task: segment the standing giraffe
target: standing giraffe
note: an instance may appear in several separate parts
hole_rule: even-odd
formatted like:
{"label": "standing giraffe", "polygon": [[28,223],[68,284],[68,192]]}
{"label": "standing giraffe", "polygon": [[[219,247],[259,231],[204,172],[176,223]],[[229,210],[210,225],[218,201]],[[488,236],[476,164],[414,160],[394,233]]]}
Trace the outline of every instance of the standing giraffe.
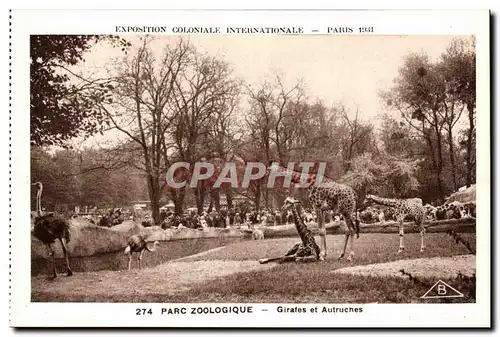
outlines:
{"label": "standing giraffe", "polygon": [[396,221],[399,222],[399,231],[400,243],[398,253],[401,253],[404,249],[404,244],[403,240],[404,232],[403,224],[404,220],[407,216],[414,220],[416,225],[420,227],[421,241],[421,247],[420,251],[423,252],[425,248],[424,240],[425,228],[423,225],[425,213],[425,209],[423,205],[422,199],[418,198],[402,199],[391,199],[368,194],[360,209],[364,209],[373,204],[383,205],[392,208],[393,210]]}
{"label": "standing giraffe", "polygon": [[320,260],[324,260],[327,254],[326,241],[326,233],[324,217],[322,208],[325,206],[330,210],[342,214],[348,229],[345,235],[345,241],[339,260],[345,255],[347,245],[350,237],[350,251],[347,260],[351,261],[354,255],[353,242],[355,232],[359,238],[359,221],[356,216],[357,195],[352,187],[338,183],[324,176],[318,181],[318,175],[299,172],[282,167],[273,165],[268,170],[268,174],[274,172],[284,176],[290,177],[292,182],[296,184],[307,184],[307,193],[308,199],[316,212],[318,221],[319,233],[321,240],[320,245],[321,251],[320,256]]}
{"label": "standing giraffe", "polygon": [[285,211],[291,208],[296,228],[301,239],[301,242],[295,244],[284,256],[276,258],[259,259],[259,263],[263,264],[269,262],[278,260],[279,262],[298,261],[317,261],[320,257],[320,249],[316,242],[312,233],[305,224],[299,213],[297,206],[300,202],[292,197],[287,197],[282,207],[282,211]]}

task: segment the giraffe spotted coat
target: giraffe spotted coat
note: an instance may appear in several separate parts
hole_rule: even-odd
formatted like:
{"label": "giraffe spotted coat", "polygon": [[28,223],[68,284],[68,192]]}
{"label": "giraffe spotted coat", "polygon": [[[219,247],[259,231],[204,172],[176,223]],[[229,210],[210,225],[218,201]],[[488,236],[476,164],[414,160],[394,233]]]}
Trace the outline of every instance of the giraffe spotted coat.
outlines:
{"label": "giraffe spotted coat", "polygon": [[425,212],[425,208],[423,205],[422,199],[418,198],[400,199],[395,199],[385,198],[370,194],[365,197],[365,200],[362,205],[361,209],[364,209],[374,204],[388,207],[392,209],[395,218],[399,225],[400,246],[399,247],[398,253],[401,253],[404,249],[404,229],[403,224],[405,219],[409,218],[414,221],[416,225],[420,227],[421,241],[421,247],[420,251],[423,252],[425,249],[424,237],[426,230],[424,226]]}
{"label": "giraffe spotted coat", "polygon": [[292,261],[317,261],[320,257],[320,247],[318,246],[312,233],[303,220],[297,207],[300,202],[292,197],[288,197],[285,201],[281,211],[286,211],[291,209],[297,231],[302,241],[297,243],[292,246],[292,247],[283,257],[259,260],[260,263],[267,263],[273,261],[285,262]]}
{"label": "giraffe spotted coat", "polygon": [[353,242],[355,232],[359,238],[359,221],[356,216],[357,195],[353,188],[347,185],[338,183],[322,175],[297,172],[293,170],[275,165],[271,165],[268,173],[278,175],[289,176],[292,182],[301,185],[305,183],[307,187],[307,193],[309,201],[316,211],[318,220],[319,234],[321,239],[320,244],[321,250],[320,259],[323,260],[326,256],[326,230],[322,210],[326,207],[330,210],[340,214],[344,217],[347,228],[343,249],[340,255],[339,259],[345,255],[348,242],[350,242],[350,251],[347,259],[351,260],[354,255]]}

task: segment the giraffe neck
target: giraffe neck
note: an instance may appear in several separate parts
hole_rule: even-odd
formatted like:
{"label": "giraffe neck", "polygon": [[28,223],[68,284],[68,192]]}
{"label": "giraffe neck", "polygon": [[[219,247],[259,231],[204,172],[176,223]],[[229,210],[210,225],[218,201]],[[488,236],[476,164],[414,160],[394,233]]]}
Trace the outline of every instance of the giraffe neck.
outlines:
{"label": "giraffe neck", "polygon": [[383,198],[381,197],[375,196],[371,196],[371,201],[372,199],[374,203],[381,205],[387,206],[391,206],[393,207],[398,205],[399,201],[398,199]]}
{"label": "giraffe neck", "polygon": [[296,206],[294,204],[293,209],[294,222],[296,227],[296,228],[303,244],[306,244],[306,237],[309,232],[308,228],[303,221],[300,215]]}

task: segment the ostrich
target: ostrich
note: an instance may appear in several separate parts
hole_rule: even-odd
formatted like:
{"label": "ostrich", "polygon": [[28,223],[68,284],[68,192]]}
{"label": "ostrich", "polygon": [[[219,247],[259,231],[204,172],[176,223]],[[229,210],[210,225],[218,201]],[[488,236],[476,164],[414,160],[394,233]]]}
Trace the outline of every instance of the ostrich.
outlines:
{"label": "ostrich", "polygon": [[142,255],[145,250],[152,252],[156,250],[156,246],[160,246],[158,241],[154,241],[152,249],[147,246],[147,242],[143,236],[139,235],[132,235],[128,240],[128,244],[125,249],[124,253],[129,256],[128,269],[129,270],[131,269],[132,253],[139,253],[138,259],[139,261],[139,270],[141,267],[141,263]]}
{"label": "ostrich", "polygon": [[69,264],[69,258],[66,244],[70,241],[70,225],[67,220],[57,216],[53,213],[42,215],[41,198],[43,187],[42,182],[37,182],[33,184],[38,189],[36,202],[37,214],[34,221],[34,227],[33,232],[34,236],[45,244],[48,248],[50,257],[52,261],[52,268],[53,278],[57,278],[55,259],[55,254],[52,245],[57,239],[60,241],[66,262],[67,270],[67,276],[71,276],[73,273]]}

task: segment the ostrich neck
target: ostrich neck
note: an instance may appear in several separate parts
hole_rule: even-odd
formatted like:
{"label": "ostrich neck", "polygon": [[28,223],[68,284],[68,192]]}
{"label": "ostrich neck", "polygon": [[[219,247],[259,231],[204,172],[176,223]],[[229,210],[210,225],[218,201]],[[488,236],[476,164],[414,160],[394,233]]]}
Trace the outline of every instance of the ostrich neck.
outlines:
{"label": "ostrich neck", "polygon": [[38,187],[37,198],[37,204],[36,206],[37,210],[37,214],[39,217],[42,216],[41,199],[43,187],[40,183],[39,189]]}
{"label": "ostrich neck", "polygon": [[158,243],[159,242],[154,242],[153,245],[153,247],[151,248],[148,247],[146,243],[146,249],[151,252],[155,251],[156,250],[156,246]]}

